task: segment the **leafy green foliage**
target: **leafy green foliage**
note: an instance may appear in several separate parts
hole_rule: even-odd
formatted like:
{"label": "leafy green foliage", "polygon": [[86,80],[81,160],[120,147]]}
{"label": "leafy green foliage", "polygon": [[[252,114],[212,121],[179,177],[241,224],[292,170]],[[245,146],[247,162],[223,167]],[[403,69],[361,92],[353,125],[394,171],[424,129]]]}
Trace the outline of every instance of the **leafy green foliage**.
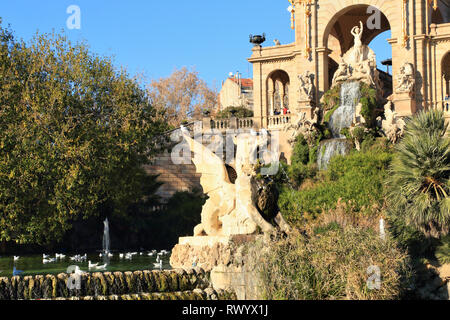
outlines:
{"label": "leafy green foliage", "polygon": [[435,253],[438,260],[441,264],[449,264],[450,262],[450,235],[447,235],[441,239],[441,245],[438,246]]}
{"label": "leafy green foliage", "polygon": [[450,141],[445,135],[448,127],[441,111],[433,110],[426,112],[422,112],[415,116],[407,123],[403,140],[397,145],[395,156],[387,183],[388,189],[387,197],[390,217],[395,221],[401,221],[419,231],[428,237],[438,238],[449,233],[450,222],[450,200],[448,196],[450,189]]}
{"label": "leafy green foliage", "polygon": [[374,148],[366,152],[353,152],[347,156],[337,156],[331,160],[328,167],[328,171],[324,172],[322,179],[310,187],[304,188],[300,191],[294,191],[287,187],[283,187],[279,200],[279,206],[284,216],[292,223],[302,222],[304,214],[316,216],[323,211],[335,208],[340,198],[343,202],[352,201],[358,210],[366,209],[375,204],[381,207],[384,200],[384,193],[383,184],[392,155],[389,151],[378,148]]}
{"label": "leafy green foliage", "polygon": [[115,211],[121,212],[131,203],[137,200],[141,193],[136,191],[144,174],[141,168],[157,150],[156,138],[167,126],[158,120],[156,112],[138,81],[130,78],[124,70],[116,71],[111,60],[91,54],[84,44],[73,45],[65,36],[37,34],[29,44],[15,40],[11,32],[0,27],[0,168],[0,240],[21,243],[33,243],[44,244],[60,239],[71,226],[70,221],[82,216],[87,217],[98,214],[99,208],[107,202],[111,202]]}
{"label": "leafy green foliage", "polygon": [[[333,108],[335,109],[340,106],[340,99],[341,85],[336,85],[336,86],[326,92],[323,97],[323,109],[326,111],[332,110]],[[325,122],[329,122],[329,118],[328,116],[328,120],[326,120],[326,115],[324,121]],[[331,112],[330,117],[332,113],[333,112]]]}
{"label": "leafy green foliage", "polygon": [[297,163],[306,164],[309,162],[309,147],[307,142],[303,135],[299,134],[296,138],[291,158],[291,162],[293,163]]}
{"label": "leafy green foliage", "polygon": [[317,171],[316,158],[313,152],[316,152],[316,149],[310,148],[308,144],[303,135],[298,135],[293,148],[293,152],[291,158],[291,165],[287,169],[288,177],[289,175],[291,181],[294,185],[299,186],[305,179],[312,178],[316,175]]}
{"label": "leafy green foliage", "polygon": [[240,106],[242,107],[228,107],[221,111],[217,113],[216,118],[219,119],[225,119],[229,118],[233,116],[238,118],[242,118],[253,117],[253,111],[245,107]]}
{"label": "leafy green foliage", "polygon": [[373,128],[376,123],[376,118],[378,117],[377,102],[377,93],[376,89],[364,83],[361,83],[360,91],[361,97],[360,102],[362,106],[361,109],[361,114],[365,120],[368,127]]}

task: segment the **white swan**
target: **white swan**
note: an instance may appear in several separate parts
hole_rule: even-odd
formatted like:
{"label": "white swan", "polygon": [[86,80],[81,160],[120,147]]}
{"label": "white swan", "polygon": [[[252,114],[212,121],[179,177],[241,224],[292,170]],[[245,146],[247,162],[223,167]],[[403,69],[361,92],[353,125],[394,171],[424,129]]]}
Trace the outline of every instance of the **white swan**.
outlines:
{"label": "white swan", "polygon": [[18,261],[20,257],[21,256],[13,256],[13,260],[16,261]]}
{"label": "white swan", "polygon": [[96,270],[105,270],[107,265],[108,264],[106,264],[99,266],[95,266]]}

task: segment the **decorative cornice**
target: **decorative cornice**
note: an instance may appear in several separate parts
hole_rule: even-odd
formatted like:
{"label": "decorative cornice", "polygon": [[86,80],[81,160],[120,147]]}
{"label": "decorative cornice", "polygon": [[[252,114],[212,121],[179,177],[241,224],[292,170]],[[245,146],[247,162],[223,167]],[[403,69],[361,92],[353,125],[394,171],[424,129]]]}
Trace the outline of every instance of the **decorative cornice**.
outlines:
{"label": "decorative cornice", "polygon": [[258,63],[258,62],[263,64],[272,63],[282,62],[286,61],[290,61],[294,59],[296,55],[297,54],[291,54],[287,55],[271,56],[250,58],[247,60],[251,63]]}
{"label": "decorative cornice", "polygon": [[431,39],[432,43],[436,43],[434,44],[441,43],[445,43],[450,42],[450,37],[445,37],[447,38],[435,38]]}

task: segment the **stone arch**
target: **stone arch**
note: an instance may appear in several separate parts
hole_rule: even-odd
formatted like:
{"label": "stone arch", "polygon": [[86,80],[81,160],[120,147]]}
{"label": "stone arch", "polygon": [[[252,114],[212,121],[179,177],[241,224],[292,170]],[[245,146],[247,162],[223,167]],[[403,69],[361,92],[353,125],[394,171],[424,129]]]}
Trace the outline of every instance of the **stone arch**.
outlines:
{"label": "stone arch", "polygon": [[289,94],[290,78],[287,72],[280,69],[272,71],[267,77],[266,82],[267,93],[266,91],[267,99],[267,109],[266,107],[268,117],[274,115],[278,112],[282,113],[281,112],[283,107],[285,106],[289,109]]}
{"label": "stone arch", "polygon": [[[356,8],[366,8],[370,6],[378,8],[389,24],[389,28],[381,31],[373,35],[369,42],[375,38],[379,34],[387,30],[391,29],[393,37],[398,37],[401,35],[402,25],[401,15],[402,9],[401,1],[393,3],[388,1],[374,0],[376,1],[360,0],[343,0],[334,2],[334,5],[327,6],[327,8],[321,12],[318,25],[319,25],[318,35],[322,35],[321,45],[326,48],[328,44],[328,40],[334,26],[341,18]],[[367,19],[370,15],[366,13],[367,17],[363,23],[366,23]],[[341,33],[344,34],[345,30],[341,30]]]}
{"label": "stone arch", "polygon": [[[341,0],[330,6],[321,14],[320,20],[318,34],[322,36],[322,46],[328,50],[329,55],[325,57],[323,68],[324,81],[323,86],[324,91],[331,86],[331,80],[339,62],[340,56],[346,53],[354,44],[354,40],[350,33],[351,29],[360,21],[364,22],[363,44],[368,45],[379,35],[391,29],[392,38],[401,34],[402,23],[401,22],[401,6],[391,2],[371,1],[366,0],[362,1]],[[377,8],[380,12],[380,28],[370,30],[367,26],[367,22],[373,13],[367,13],[367,9],[372,6]]]}

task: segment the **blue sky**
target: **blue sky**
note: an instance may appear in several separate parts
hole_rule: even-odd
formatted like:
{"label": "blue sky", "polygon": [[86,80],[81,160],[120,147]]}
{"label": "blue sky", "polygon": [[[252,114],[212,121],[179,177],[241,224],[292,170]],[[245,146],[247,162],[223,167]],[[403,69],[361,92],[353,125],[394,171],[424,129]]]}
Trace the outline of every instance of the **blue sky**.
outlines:
{"label": "blue sky", "polygon": [[[149,78],[167,77],[174,69],[185,66],[194,67],[209,85],[218,87],[230,72],[240,71],[244,77],[251,76],[251,66],[246,60],[251,54],[252,45],[248,42],[249,34],[260,34],[265,31],[268,39],[265,45],[272,45],[275,37],[284,44],[294,42],[294,32],[290,28],[290,15],[286,9],[290,3],[286,0],[205,0],[181,1],[131,0],[125,1],[107,0],[19,0],[9,1],[3,0],[0,4],[0,16],[3,20],[3,25],[10,24],[17,37],[29,40],[37,30],[47,32],[64,30],[71,40],[86,40],[94,53],[115,57],[115,64],[125,66],[131,74],[142,73]],[[78,5],[81,10],[81,30],[69,30],[66,25],[66,21],[69,16],[65,10],[71,5]],[[385,40],[390,36],[382,34],[371,43],[379,61],[392,56]]]}

